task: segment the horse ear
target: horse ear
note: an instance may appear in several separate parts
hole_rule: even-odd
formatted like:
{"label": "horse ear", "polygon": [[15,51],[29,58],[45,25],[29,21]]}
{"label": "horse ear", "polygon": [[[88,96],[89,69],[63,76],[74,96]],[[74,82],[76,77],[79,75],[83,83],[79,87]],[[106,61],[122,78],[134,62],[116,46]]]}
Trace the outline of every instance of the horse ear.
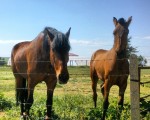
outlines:
{"label": "horse ear", "polygon": [[71,27],[70,27],[66,34],[65,34],[67,38],[69,38]]}
{"label": "horse ear", "polygon": [[116,26],[118,22],[116,18],[114,17],[113,16],[113,21],[115,26]]}
{"label": "horse ear", "polygon": [[127,21],[126,24],[127,22],[127,26],[129,26],[132,20],[132,16],[130,16]]}
{"label": "horse ear", "polygon": [[45,28],[48,34],[51,39],[52,41],[54,37],[54,36],[49,30],[47,27]]}

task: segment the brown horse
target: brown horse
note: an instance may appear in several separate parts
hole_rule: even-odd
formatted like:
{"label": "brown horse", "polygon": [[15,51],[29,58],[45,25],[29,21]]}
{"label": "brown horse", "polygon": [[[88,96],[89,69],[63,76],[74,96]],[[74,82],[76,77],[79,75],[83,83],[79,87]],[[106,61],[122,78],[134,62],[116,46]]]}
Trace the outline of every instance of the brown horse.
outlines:
{"label": "brown horse", "polygon": [[51,27],[46,27],[35,39],[29,42],[23,42],[19,43],[14,46],[11,54],[12,70],[15,77],[16,83],[16,96],[17,104],[19,100],[20,102],[21,112],[21,116],[25,117],[30,115],[29,114],[29,110],[33,103],[33,94],[35,86],[42,81],[46,81],[45,82],[47,86],[47,99],[46,103],[47,109],[46,119],[50,119],[52,106],[53,94],[57,81],[58,79],[60,84],[61,83],[65,83],[64,84],[69,80],[69,74],[67,68],[67,63],[69,59],[69,54],[70,46],[69,39],[70,31],[71,27],[66,34],[64,34]]}
{"label": "brown horse", "polygon": [[109,104],[108,98],[110,90],[110,89],[113,85],[117,85],[119,88],[119,100],[118,105],[121,105],[123,108],[124,97],[124,93],[126,89],[127,85],[127,81],[129,73],[129,65],[128,60],[126,55],[126,51],[127,41],[129,31],[128,28],[130,23],[132,19],[132,17],[128,17],[130,18],[126,21],[125,22],[124,18],[120,18],[118,21],[114,16],[113,20],[115,27],[115,29],[113,33],[114,35],[114,44],[112,49],[108,50],[106,50],[100,49],[95,52],[94,53],[91,58],[90,67],[90,71],[92,83],[93,97],[95,107],[96,107],[97,95],[96,89],[97,85],[98,79],[102,80],[103,82],[101,86],[101,91],[104,98],[103,107],[103,114],[102,119],[105,119],[106,112],[108,108]]}

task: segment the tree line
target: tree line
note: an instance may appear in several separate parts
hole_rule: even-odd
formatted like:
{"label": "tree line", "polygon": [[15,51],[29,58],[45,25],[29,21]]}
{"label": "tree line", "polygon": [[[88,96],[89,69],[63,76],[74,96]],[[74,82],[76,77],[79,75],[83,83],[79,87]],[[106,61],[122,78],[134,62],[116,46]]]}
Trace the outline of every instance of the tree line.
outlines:
{"label": "tree line", "polygon": [[4,57],[0,57],[0,66],[5,65],[6,65],[6,61]]}
{"label": "tree line", "polygon": [[[138,53],[137,47],[133,47],[130,42],[131,42],[132,37],[129,37],[128,39],[127,52],[127,58],[129,58],[131,54],[135,54]],[[146,66],[147,62],[147,60],[144,56],[140,55],[138,56],[137,54],[138,61],[138,65],[141,66]]]}

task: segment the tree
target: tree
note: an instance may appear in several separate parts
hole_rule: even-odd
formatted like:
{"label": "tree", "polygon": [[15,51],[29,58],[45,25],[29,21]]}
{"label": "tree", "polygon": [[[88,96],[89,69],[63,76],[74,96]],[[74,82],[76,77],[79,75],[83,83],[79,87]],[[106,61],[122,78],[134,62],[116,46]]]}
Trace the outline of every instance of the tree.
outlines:
{"label": "tree", "polygon": [[0,66],[3,65],[7,64],[6,63],[5,59],[1,57],[0,58]]}
{"label": "tree", "polygon": [[[131,42],[130,44],[132,37],[130,37],[128,38],[127,51],[127,58],[129,58],[131,54],[135,54],[139,51],[137,51],[137,47],[135,47],[131,46]],[[138,56],[137,54],[138,62],[139,66],[146,66],[147,61],[145,57],[141,55]]]}
{"label": "tree", "polygon": [[140,55],[138,56],[139,66],[145,66],[147,62],[147,60],[142,56]]}

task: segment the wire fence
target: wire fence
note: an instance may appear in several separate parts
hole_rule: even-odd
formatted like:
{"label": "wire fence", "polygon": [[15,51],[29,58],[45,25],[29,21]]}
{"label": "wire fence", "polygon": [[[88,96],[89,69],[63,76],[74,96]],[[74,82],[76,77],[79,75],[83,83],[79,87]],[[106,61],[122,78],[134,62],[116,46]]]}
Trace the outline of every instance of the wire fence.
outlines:
{"label": "wire fence", "polygon": [[[83,95],[92,96],[91,82],[90,77],[90,71],[89,66],[90,60],[71,60],[74,62],[79,62],[76,66],[68,65],[70,67],[68,67],[70,78],[69,83],[66,85],[65,86],[58,84],[56,88],[56,95],[59,95],[60,93],[65,95],[66,93],[75,94],[73,93],[77,94],[82,93]],[[5,92],[9,93],[10,90],[10,96],[14,96],[15,87],[14,83],[15,85],[13,74],[11,70],[10,66],[0,66],[0,88],[1,92]],[[139,83],[141,83],[142,87],[145,87],[147,92],[144,91],[146,90],[140,87],[139,88],[139,92],[135,91],[129,91],[132,89],[128,88],[127,96],[139,96],[137,95],[142,96],[142,99],[146,99],[145,95],[145,93],[148,98],[150,95],[146,94],[149,93],[150,93],[150,85],[148,85],[150,77],[150,69],[144,70],[140,66],[140,79],[141,77],[140,82],[138,82],[138,87],[139,86],[141,85]],[[36,95],[39,95],[44,94],[46,97],[46,88],[45,83],[41,82],[40,85],[39,83],[35,89],[35,91],[37,91]],[[113,89],[111,91],[110,97],[111,95],[111,94],[117,98],[116,91],[117,90]],[[3,83],[1,83],[1,81],[6,82],[8,81],[6,80],[11,81],[11,84],[7,86],[7,84],[3,85]],[[149,111],[150,108],[149,107],[145,108],[144,106],[144,108],[141,112],[142,113],[146,111]],[[137,82],[136,79],[132,79],[130,83],[130,88],[132,82]],[[131,112],[133,109],[139,109],[141,107],[139,105],[139,108],[136,107],[131,107]],[[14,73],[17,74],[27,74],[25,73]],[[121,75],[113,75],[116,76],[123,76]],[[100,89],[98,86],[98,91],[100,91]],[[136,104],[139,104],[140,105],[140,101]],[[15,102],[15,99],[13,99],[13,102]],[[48,74],[46,73],[40,73],[43,74]],[[23,88],[17,88],[20,89],[25,89]],[[83,64],[78,64],[82,62]],[[34,74],[38,74],[36,73],[31,73]],[[132,106],[132,102],[131,101],[131,106]],[[123,59],[119,59],[117,60],[121,60]],[[39,62],[43,62],[45,61],[41,61]],[[139,79],[139,75],[138,73],[138,77]],[[136,116],[135,114],[134,112],[134,116]],[[111,59],[110,59],[108,60],[113,60]],[[135,66],[134,69],[136,69]],[[11,101],[12,97],[10,99]],[[36,105],[36,103],[33,104]],[[81,106],[84,107],[84,106],[85,105]],[[125,73],[124,75],[126,75]],[[104,59],[103,60],[104,62]]]}

